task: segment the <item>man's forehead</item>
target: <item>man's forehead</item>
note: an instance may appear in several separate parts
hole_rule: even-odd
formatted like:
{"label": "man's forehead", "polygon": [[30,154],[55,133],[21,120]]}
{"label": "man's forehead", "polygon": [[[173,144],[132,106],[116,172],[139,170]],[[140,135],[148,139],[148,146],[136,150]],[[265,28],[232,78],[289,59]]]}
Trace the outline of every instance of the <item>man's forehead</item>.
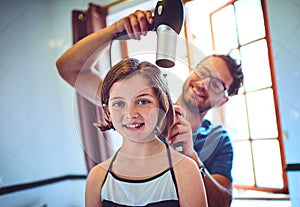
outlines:
{"label": "man's forehead", "polygon": [[200,64],[204,66],[210,70],[217,70],[224,67],[227,67],[226,63],[222,58],[218,57],[209,57],[204,59],[203,59]]}

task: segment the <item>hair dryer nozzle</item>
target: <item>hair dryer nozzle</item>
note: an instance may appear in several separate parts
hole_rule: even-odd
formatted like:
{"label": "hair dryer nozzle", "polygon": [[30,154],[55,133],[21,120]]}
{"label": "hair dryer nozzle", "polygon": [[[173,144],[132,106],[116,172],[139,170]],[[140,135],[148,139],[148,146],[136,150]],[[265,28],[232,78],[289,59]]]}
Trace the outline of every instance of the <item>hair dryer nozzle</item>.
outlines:
{"label": "hair dryer nozzle", "polygon": [[176,51],[177,39],[177,34],[171,27],[162,24],[161,26],[160,24],[156,31],[157,33],[157,43],[156,60],[156,64],[161,67],[168,68],[173,67],[175,64]]}

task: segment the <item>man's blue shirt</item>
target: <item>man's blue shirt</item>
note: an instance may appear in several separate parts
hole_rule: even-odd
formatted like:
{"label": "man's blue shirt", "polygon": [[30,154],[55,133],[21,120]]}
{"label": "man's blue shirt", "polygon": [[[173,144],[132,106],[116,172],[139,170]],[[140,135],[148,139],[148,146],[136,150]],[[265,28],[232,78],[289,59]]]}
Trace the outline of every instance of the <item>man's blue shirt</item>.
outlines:
{"label": "man's blue shirt", "polygon": [[213,126],[211,122],[205,119],[202,124],[193,135],[194,143],[194,148],[197,153],[199,158],[203,162],[205,167],[206,167],[210,174],[220,174],[225,176],[232,181],[232,176],[231,174],[233,158],[233,149],[231,141],[227,131],[225,131],[221,125]]}

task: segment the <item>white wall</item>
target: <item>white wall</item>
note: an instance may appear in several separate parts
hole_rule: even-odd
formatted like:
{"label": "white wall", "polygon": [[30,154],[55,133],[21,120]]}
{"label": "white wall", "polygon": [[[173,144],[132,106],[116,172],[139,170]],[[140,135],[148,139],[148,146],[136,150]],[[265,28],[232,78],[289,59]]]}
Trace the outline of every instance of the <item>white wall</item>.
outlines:
{"label": "white wall", "polygon": [[[280,0],[267,0],[272,41],[277,79],[281,121],[283,130],[287,136],[284,143],[285,147],[286,163],[300,163],[300,155],[299,151],[300,141],[299,137],[300,131],[300,108],[299,104],[300,98],[300,48],[300,0],[288,0],[284,1]],[[300,171],[288,173],[288,177],[290,194],[292,201],[292,206],[300,206]]]}
{"label": "white wall", "polygon": [[[58,76],[55,65],[56,60],[72,43],[71,20],[71,9],[87,9],[89,2],[84,0],[6,0],[0,2],[0,46],[1,50],[0,63],[0,95],[1,99],[0,106],[1,121],[0,130],[0,187],[25,183],[72,174],[87,175],[83,151],[80,140],[80,132],[75,128],[73,119],[77,115],[73,110],[74,98],[73,89],[69,86]],[[0,206],[40,206],[44,204],[51,206],[83,206],[85,180],[78,181],[66,181],[40,188],[0,196]]]}

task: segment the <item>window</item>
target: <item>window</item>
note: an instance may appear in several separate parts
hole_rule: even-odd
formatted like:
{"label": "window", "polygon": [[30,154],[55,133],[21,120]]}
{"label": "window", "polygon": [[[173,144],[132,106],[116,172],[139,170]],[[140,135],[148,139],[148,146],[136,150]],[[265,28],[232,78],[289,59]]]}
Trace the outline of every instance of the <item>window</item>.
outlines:
{"label": "window", "polygon": [[[210,8],[211,13],[209,15],[212,50],[213,53],[228,53],[235,58],[241,61],[245,78],[243,87],[237,96],[231,97],[229,102],[222,107],[221,112],[221,122],[228,130],[234,145],[233,183],[235,188],[261,190],[265,191],[287,193],[287,184],[286,173],[284,172],[285,162],[283,147],[283,139],[280,122],[277,93],[275,78],[275,71],[273,63],[267,19],[265,14],[266,10],[266,2],[263,0],[235,0],[223,3],[216,8]],[[200,8],[195,6],[188,6],[191,31],[196,41],[201,42],[198,44],[206,45],[198,37],[203,35],[201,31],[197,31],[192,27],[200,27],[204,31],[199,23],[199,13]]]}

